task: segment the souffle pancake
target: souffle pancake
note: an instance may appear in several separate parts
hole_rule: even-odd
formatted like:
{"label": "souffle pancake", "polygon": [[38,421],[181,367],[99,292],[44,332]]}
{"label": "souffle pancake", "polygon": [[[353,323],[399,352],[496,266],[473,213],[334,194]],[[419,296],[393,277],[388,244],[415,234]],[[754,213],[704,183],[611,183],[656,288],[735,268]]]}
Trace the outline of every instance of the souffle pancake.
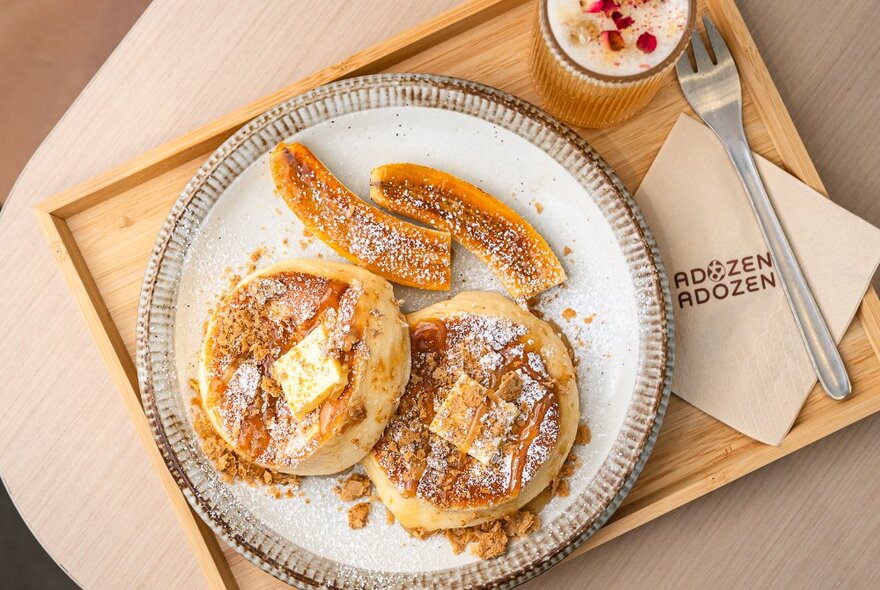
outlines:
{"label": "souffle pancake", "polygon": [[199,385],[203,408],[215,429],[236,452],[249,461],[280,472],[301,475],[331,474],[356,464],[372,447],[393,415],[410,374],[410,341],[407,325],[395,301],[391,284],[366,269],[347,264],[318,260],[290,260],[248,275],[218,304],[208,324],[200,356]]}
{"label": "souffle pancake", "polygon": [[551,326],[498,293],[466,292],[408,315],[412,361],[411,376],[396,415],[363,464],[381,500],[403,526],[427,531],[476,525],[510,514],[528,503],[557,476],[574,440],[579,420],[579,400],[574,370],[568,351]]}

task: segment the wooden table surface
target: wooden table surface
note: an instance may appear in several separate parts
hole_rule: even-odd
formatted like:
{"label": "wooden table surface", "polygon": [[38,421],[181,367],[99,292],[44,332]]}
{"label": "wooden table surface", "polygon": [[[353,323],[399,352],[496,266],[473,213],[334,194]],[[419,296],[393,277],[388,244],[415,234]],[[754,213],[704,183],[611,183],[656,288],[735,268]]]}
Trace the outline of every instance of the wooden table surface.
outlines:
{"label": "wooden table surface", "polygon": [[[0,300],[5,308],[0,319],[0,474],[19,510],[49,553],[85,588],[204,588],[203,580],[176,521],[30,210],[41,200],[457,4],[458,0],[348,0],[248,2],[155,0],[36,153],[20,177],[0,218]],[[526,587],[708,587],[880,588],[880,493],[880,416],[872,417],[555,569]],[[880,61],[880,16],[871,0],[783,0],[737,0],[834,200],[879,225],[880,205],[874,194],[880,183],[880,82],[863,67]]]}

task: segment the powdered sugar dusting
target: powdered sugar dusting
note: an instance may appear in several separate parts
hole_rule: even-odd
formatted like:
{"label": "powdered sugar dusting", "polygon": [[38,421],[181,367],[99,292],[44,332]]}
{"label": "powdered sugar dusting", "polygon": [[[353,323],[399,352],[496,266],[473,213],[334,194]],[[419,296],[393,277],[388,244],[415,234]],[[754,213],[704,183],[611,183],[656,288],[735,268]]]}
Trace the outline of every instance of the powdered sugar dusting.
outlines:
{"label": "powdered sugar dusting", "polygon": [[[347,283],[298,272],[277,272],[269,276],[260,276],[238,286],[216,306],[211,327],[206,337],[206,405],[216,404],[225,438],[232,441],[239,454],[263,465],[283,467],[294,466],[312,454],[322,442],[317,409],[300,418],[294,416],[272,372],[272,364],[320,323],[329,329],[328,349],[324,352],[337,356],[349,372],[358,373],[366,357],[353,332],[357,302],[363,293],[363,286],[358,280]],[[346,387],[337,398],[341,405],[348,404],[350,387]]]}
{"label": "powdered sugar dusting", "polygon": [[405,164],[385,166],[371,178],[372,197],[392,210],[425,222],[450,233],[456,239],[483,259],[514,297],[526,299],[565,280],[565,274],[557,258],[544,241],[525,220],[491,196],[474,190],[469,183],[423,167]]}
{"label": "powdered sugar dusting", "polygon": [[[571,495],[553,499],[539,514],[546,527],[572,503],[593,478],[619,431],[633,387],[638,351],[637,307],[631,278],[618,245],[604,218],[579,184],[553,160],[528,141],[477,118],[448,111],[414,108],[387,108],[362,112],[309,128],[292,139],[307,144],[341,181],[364,198],[368,193],[368,173],[374,167],[391,162],[414,162],[444,170],[466,179],[510,205],[540,233],[558,255],[567,247],[573,251],[560,259],[569,279],[543,296],[536,309],[557,324],[576,350],[581,409],[594,437],[589,445],[575,448],[582,465],[570,479]],[[276,195],[265,156],[242,173],[225,192],[200,226],[192,228],[177,304],[175,342],[177,370],[180,384],[195,376],[203,325],[219,294],[228,289],[223,270],[228,266],[241,275],[247,269],[249,253],[261,246],[267,247],[261,267],[288,258],[342,259],[319,240],[304,238],[302,225]],[[433,538],[422,541],[411,538],[398,526],[384,523],[384,509],[374,502],[369,526],[355,532],[348,528],[344,507],[331,490],[337,478],[306,478],[302,485],[305,498],[275,499],[245,484],[220,484],[255,517],[254,527],[268,527],[308,551],[348,565],[383,571],[426,571],[455,567],[475,560],[467,552],[453,556],[445,539]],[[452,287],[449,292],[431,292],[394,286],[405,311],[419,309],[465,290],[505,291],[498,281],[477,258],[454,243]],[[566,322],[561,314],[566,307],[578,311],[579,322]],[[189,398],[181,393],[179,416],[188,420]],[[545,208],[540,216],[530,204],[536,198]],[[581,319],[595,314],[593,322],[587,325]]]}
{"label": "powdered sugar dusting", "polygon": [[295,211],[305,219],[311,230],[341,245],[366,266],[390,277],[398,277],[409,284],[426,285],[445,285],[448,278],[449,240],[447,235],[398,220],[383,211],[370,206],[355,196],[332,176],[332,172],[325,169],[309,150],[300,145],[287,145],[273,152],[272,163],[279,192]]}
{"label": "powdered sugar dusting", "polygon": [[258,391],[261,375],[255,362],[244,362],[236,369],[228,384],[225,394],[228,402],[220,406],[219,411],[222,420],[233,433],[241,430],[241,423],[248,407],[253,403]]}
{"label": "powdered sugar dusting", "polygon": [[[439,345],[433,338],[423,347],[420,338],[421,323],[412,329],[413,345],[411,378],[395,417],[373,450],[377,460],[391,481],[405,494],[412,493],[442,509],[474,507],[501,502],[516,495],[550,454],[558,439],[559,429],[556,384],[547,373],[539,354],[530,351],[524,355],[523,341],[530,340],[527,328],[504,317],[459,313],[439,319],[426,320],[425,326],[442,334]],[[499,440],[500,447],[488,466],[464,453],[428,428],[444,401],[463,376],[475,380],[487,390],[494,390],[498,393],[508,374],[515,374],[522,387],[512,389],[512,397],[506,400],[518,409],[510,432]],[[491,416],[493,406],[490,402],[483,416],[488,420],[504,420],[501,416]],[[520,460],[515,458],[525,452],[525,465],[519,470]],[[534,427],[539,428],[533,439],[528,433]],[[485,358],[498,358],[497,362],[484,363]],[[468,421],[475,419],[466,414]]]}

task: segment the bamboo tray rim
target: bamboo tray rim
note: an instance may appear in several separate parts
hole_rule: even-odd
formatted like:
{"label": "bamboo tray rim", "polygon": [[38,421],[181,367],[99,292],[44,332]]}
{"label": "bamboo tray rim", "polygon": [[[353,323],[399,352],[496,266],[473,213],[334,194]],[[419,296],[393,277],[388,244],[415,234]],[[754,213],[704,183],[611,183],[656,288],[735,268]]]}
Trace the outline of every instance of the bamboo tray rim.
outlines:
{"label": "bamboo tray rim", "polygon": [[[136,369],[68,223],[70,218],[208,151],[212,151],[249,120],[270,109],[274,105],[307,90],[335,80],[381,71],[442,41],[451,39],[531,0],[470,0],[462,5],[264,97],[85,182],[64,191],[36,206],[34,212],[76,301],[81,310],[152,463],[161,480],[209,586],[228,589],[239,588],[221,548],[208,526],[194,513],[168,471],[153,438],[140,402]],[[824,187],[741,17],[732,0],[704,0],[717,24],[726,24],[733,35],[727,40],[739,65],[743,84],[760,90],[752,95],[761,119],[784,165],[806,184],[824,194]],[[713,480],[709,486],[696,483],[666,497],[663,505],[650,516],[637,512],[606,526],[573,554],[577,555],[590,549],[821,438],[880,409],[880,402],[868,407],[859,406],[842,418],[837,418],[827,430],[793,429],[779,447],[766,447],[754,455],[752,463],[734,465],[726,475]],[[880,360],[880,299],[871,287],[864,297],[855,321],[861,324],[875,357]],[[744,62],[753,67],[742,68]]]}

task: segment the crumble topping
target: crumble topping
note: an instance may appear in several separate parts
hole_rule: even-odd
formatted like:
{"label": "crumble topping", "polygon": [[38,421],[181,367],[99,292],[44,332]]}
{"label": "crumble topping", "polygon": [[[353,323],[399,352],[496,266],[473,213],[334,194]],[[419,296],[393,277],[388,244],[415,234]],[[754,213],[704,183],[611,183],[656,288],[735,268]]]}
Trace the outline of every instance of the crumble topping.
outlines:
{"label": "crumble topping", "polygon": [[355,473],[351,473],[342,485],[335,486],[333,491],[337,494],[342,501],[348,502],[371,496],[371,483],[368,477]]}
{"label": "crumble topping", "polygon": [[351,529],[360,529],[366,526],[371,506],[369,502],[362,502],[351,507],[348,511],[348,524]]}
{"label": "crumble topping", "polygon": [[[262,467],[251,462],[237,454],[215,430],[202,408],[200,397],[193,397],[192,402],[194,429],[201,439],[203,449],[225,482],[241,481],[251,486],[264,486],[269,494],[277,498],[293,496],[300,486],[301,480],[299,476],[282,473]],[[190,383],[197,390],[197,383]]]}
{"label": "crumble topping", "polygon": [[523,537],[540,527],[540,520],[535,514],[526,510],[521,510],[503,518],[471,527],[445,530],[443,533],[450,545],[454,554],[459,554],[469,548],[472,554],[481,559],[490,559],[505,553],[509,540]]}
{"label": "crumble topping", "polygon": [[574,445],[584,445],[588,444],[591,440],[591,432],[588,427],[584,422],[580,422],[578,426],[574,442]]}
{"label": "crumble topping", "polygon": [[[362,404],[351,400],[354,379],[333,399],[299,419],[294,416],[278,382],[272,378],[272,364],[299,342],[317,325],[326,325],[329,330],[326,354],[338,358],[347,371],[356,370],[366,360],[367,350],[356,327],[355,316],[357,303],[363,293],[363,285],[356,280],[349,283],[299,272],[280,272],[269,276],[259,277],[228,295],[218,306],[208,346],[209,391],[206,397],[209,405],[216,408],[223,428],[235,445],[239,453],[258,463],[292,466],[313,452],[327,434],[335,428],[344,428],[363,419],[366,413]],[[333,407],[322,418],[322,410],[328,403]]]}
{"label": "crumble topping", "polygon": [[572,450],[567,457],[556,477],[551,481],[550,490],[553,496],[566,497],[570,494],[570,489],[568,479],[576,470],[580,465],[580,461]]}
{"label": "crumble topping", "polygon": [[[396,417],[391,421],[374,449],[375,457],[390,479],[406,495],[415,495],[441,508],[459,508],[499,501],[516,495],[546,460],[557,441],[559,432],[556,384],[548,375],[541,353],[528,335],[526,327],[502,318],[468,314],[458,314],[442,320],[430,320],[427,327],[422,323],[412,328],[413,343],[411,379],[401,400]],[[509,406],[517,410],[508,432],[505,421],[491,416],[471,429],[475,434],[483,425],[489,429],[486,442],[480,444],[480,450],[497,448],[485,464],[431,431],[430,426],[461,375],[493,393],[502,409]]]}

